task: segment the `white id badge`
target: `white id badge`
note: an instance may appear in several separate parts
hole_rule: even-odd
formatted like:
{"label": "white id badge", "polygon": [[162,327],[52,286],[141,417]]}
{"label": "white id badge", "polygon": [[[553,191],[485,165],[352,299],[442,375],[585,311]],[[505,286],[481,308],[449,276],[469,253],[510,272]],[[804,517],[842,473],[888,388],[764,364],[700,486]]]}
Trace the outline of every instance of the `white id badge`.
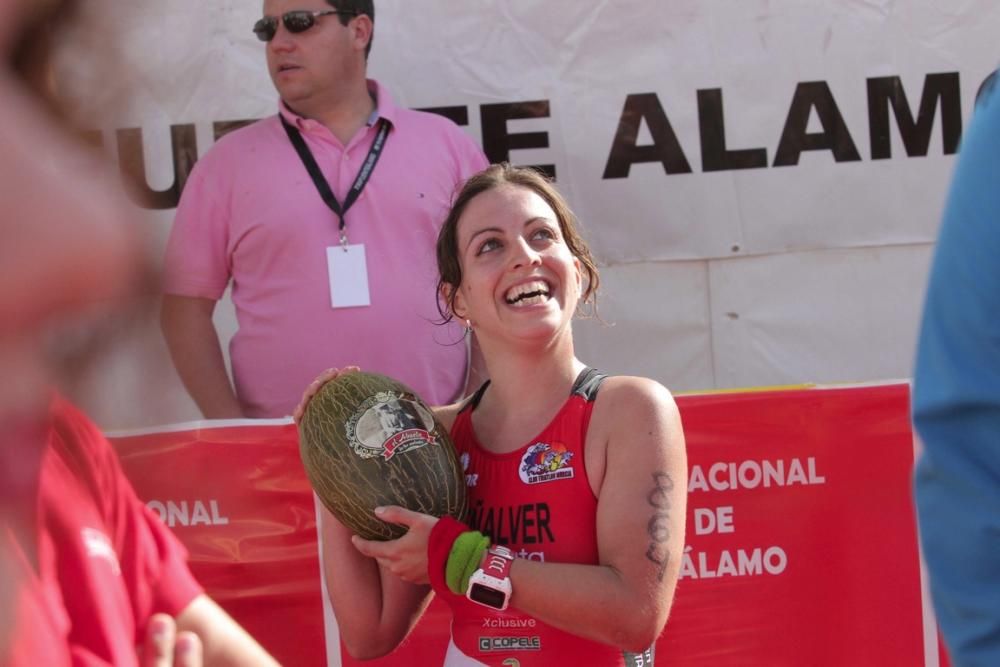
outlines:
{"label": "white id badge", "polygon": [[363,243],[355,245],[327,247],[328,273],[332,308],[341,308],[365,306],[371,306],[365,250]]}

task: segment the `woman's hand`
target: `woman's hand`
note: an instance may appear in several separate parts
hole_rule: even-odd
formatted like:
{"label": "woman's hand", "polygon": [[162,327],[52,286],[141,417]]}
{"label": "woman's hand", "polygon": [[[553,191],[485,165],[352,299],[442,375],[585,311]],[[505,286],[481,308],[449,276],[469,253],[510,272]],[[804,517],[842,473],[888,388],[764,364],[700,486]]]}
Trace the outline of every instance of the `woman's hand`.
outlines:
{"label": "woman's hand", "polygon": [[389,571],[404,581],[415,584],[429,584],[427,555],[428,541],[431,531],[438,521],[436,517],[408,510],[397,505],[375,508],[375,515],[383,521],[408,527],[407,533],[398,539],[389,541],[370,541],[353,535],[352,542],[359,552],[376,560],[384,569]]}
{"label": "woman's hand", "polygon": [[299,403],[295,408],[292,415],[294,421],[297,425],[303,416],[308,403],[324,384],[337,377],[344,374],[361,371],[358,366],[349,366],[342,369],[331,368],[324,371],[311,383],[306,388]]}

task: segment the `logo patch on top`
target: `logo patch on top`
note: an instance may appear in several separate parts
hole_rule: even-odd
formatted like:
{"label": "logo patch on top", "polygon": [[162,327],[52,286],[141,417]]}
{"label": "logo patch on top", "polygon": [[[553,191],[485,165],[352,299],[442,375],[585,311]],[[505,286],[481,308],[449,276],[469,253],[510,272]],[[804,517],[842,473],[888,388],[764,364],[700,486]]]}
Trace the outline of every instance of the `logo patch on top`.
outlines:
{"label": "logo patch on top", "polygon": [[119,561],[113,545],[109,537],[104,533],[99,530],[87,527],[81,528],[81,536],[84,547],[89,557],[106,561],[110,567],[113,574],[120,575],[121,571]]}
{"label": "logo patch on top", "polygon": [[574,477],[574,469],[570,464],[574,455],[562,443],[549,444],[540,442],[530,446],[522,458],[519,473],[520,479],[527,484],[535,484]]}
{"label": "logo patch on top", "polygon": [[[542,647],[542,643],[539,636],[506,636],[500,637],[488,636],[486,637],[480,637],[478,642],[480,652],[509,651],[539,651]],[[506,660],[503,664],[507,664]]]}
{"label": "logo patch on top", "polygon": [[435,427],[433,415],[429,411],[407,394],[386,391],[377,393],[365,400],[346,424],[346,433],[348,441],[358,456],[365,459],[381,456],[387,461],[397,454],[420,448],[430,444],[438,444],[438,438],[432,433]]}

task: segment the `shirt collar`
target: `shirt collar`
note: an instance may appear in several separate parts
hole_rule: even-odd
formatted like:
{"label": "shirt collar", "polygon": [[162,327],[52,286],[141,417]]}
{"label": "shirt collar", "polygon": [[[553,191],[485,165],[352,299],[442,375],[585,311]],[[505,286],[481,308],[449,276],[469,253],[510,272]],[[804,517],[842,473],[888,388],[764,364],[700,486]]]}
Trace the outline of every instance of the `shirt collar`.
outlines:
{"label": "shirt collar", "polygon": [[389,90],[373,79],[367,79],[368,91],[372,94],[376,101],[376,107],[372,115],[369,120],[369,125],[374,125],[379,118],[383,118],[388,121],[391,125],[395,125],[398,109]]}
{"label": "shirt collar", "polygon": [[[369,127],[374,126],[380,118],[384,118],[393,127],[397,113],[397,108],[388,89],[382,86],[375,79],[367,79],[368,90],[377,103],[366,123]],[[279,100],[279,113],[285,120],[304,133],[321,125],[317,121],[301,116],[290,109],[283,100]]]}

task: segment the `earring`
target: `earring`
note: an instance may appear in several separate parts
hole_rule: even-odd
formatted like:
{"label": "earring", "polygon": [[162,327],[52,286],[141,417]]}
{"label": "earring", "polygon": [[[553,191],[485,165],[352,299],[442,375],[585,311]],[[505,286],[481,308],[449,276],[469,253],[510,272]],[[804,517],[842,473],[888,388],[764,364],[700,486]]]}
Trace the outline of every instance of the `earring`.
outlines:
{"label": "earring", "polygon": [[471,334],[473,330],[473,326],[471,320],[467,319],[465,321],[465,329],[467,334]]}

